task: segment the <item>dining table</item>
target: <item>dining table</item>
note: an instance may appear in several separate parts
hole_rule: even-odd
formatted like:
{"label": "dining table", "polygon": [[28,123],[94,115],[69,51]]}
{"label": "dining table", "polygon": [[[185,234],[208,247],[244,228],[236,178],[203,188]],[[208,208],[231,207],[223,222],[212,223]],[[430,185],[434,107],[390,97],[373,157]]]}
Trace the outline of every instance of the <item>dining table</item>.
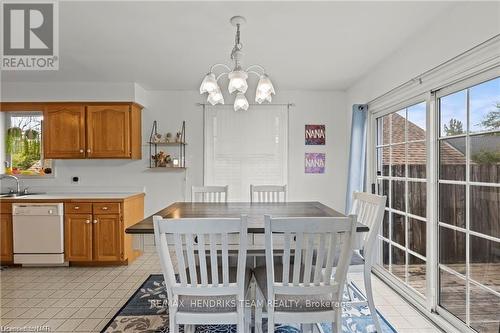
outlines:
{"label": "dining table", "polygon": [[[166,219],[197,218],[237,218],[243,215],[247,215],[248,227],[248,233],[256,235],[255,239],[262,238],[265,231],[264,226],[264,216],[269,215],[272,217],[345,217],[346,215],[317,201],[311,201],[309,202],[290,202],[268,203],[235,202],[219,203],[181,202],[176,202],[166,207],[137,223],[125,229],[126,233],[136,235],[154,234],[153,216],[160,216]],[[357,221],[357,233],[369,232],[369,227]]]}

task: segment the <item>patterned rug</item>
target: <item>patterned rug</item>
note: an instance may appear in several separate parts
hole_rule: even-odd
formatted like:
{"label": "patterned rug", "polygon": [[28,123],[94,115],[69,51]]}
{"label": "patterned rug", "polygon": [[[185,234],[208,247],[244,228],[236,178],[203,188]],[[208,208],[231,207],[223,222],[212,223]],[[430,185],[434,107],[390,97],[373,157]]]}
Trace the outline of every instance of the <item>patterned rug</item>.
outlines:
{"label": "patterned rug", "polygon": [[[168,333],[168,308],[163,306],[158,306],[161,304],[167,304],[167,295],[164,286],[163,276],[159,274],[151,275],[110,321],[100,333]],[[376,331],[368,308],[367,306],[349,305],[349,300],[354,301],[365,299],[360,290],[353,283],[347,287],[349,292],[345,291],[344,296],[346,302],[343,309],[343,328],[342,333],[371,333]],[[196,333],[236,333],[236,325],[201,325],[196,327]],[[275,333],[300,333],[300,325],[275,325]],[[378,313],[382,327],[383,333],[397,333],[395,330],[380,313]],[[320,324],[320,330],[324,333],[332,333],[331,324]],[[264,332],[267,332],[267,326],[264,322]],[[183,333],[183,328],[180,324],[180,333]]]}

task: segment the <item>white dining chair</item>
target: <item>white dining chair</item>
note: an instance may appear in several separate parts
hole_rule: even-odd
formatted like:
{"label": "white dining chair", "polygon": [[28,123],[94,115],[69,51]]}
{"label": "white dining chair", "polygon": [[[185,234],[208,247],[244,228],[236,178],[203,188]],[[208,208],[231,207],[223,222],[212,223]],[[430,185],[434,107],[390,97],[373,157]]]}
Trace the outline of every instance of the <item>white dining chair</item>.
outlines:
{"label": "white dining chair", "polygon": [[[349,263],[353,252],[356,230],[355,216],[341,217],[313,217],[273,218],[265,216],[265,247],[266,265],[254,269],[254,274],[257,286],[257,305],[266,305],[268,322],[268,332],[274,332],[274,324],[300,323],[304,329],[312,330],[313,324],[324,322],[335,324],[336,332],[341,332],[341,319],[342,309],[340,305],[344,289]],[[283,256],[282,264],[275,264],[273,242],[275,237],[284,237]],[[256,327],[258,331],[262,332],[262,306],[256,306]],[[339,254],[339,262],[333,279],[331,279],[334,258]],[[313,254],[314,250],[317,254],[313,262]],[[294,264],[290,263],[293,255]]]}
{"label": "white dining chair", "polygon": [[191,201],[194,202],[221,203],[227,203],[228,199],[228,185],[224,186],[192,186],[191,197]]}
{"label": "white dining chair", "polygon": [[[237,333],[249,332],[250,309],[244,306],[245,295],[248,290],[251,273],[246,264],[247,254],[247,217],[236,218],[202,219],[163,219],[159,216],[153,217],[157,251],[159,255],[169,302],[169,332],[174,333],[179,333],[179,325],[184,325],[185,332],[194,333],[196,324],[237,324]],[[237,267],[229,267],[229,258],[228,235],[239,235],[239,244],[236,251],[237,261]],[[173,235],[174,243],[174,249],[170,251],[166,235]]]}
{"label": "white dining chair", "polygon": [[287,202],[287,185],[250,185],[250,199],[251,203],[257,202],[258,203],[272,203]]}
{"label": "white dining chair", "polygon": [[359,222],[368,226],[370,231],[364,233],[360,233],[361,240],[360,241],[361,249],[356,251],[355,256],[362,257],[363,273],[366,295],[366,300],[357,301],[356,304],[363,305],[368,305],[375,325],[376,332],[381,333],[382,331],[379,319],[376,310],[373,297],[373,291],[371,281],[371,271],[375,254],[377,238],[378,233],[383,220],[386,201],[388,197],[362,192],[355,192],[353,195],[353,205],[350,213],[357,216]]}

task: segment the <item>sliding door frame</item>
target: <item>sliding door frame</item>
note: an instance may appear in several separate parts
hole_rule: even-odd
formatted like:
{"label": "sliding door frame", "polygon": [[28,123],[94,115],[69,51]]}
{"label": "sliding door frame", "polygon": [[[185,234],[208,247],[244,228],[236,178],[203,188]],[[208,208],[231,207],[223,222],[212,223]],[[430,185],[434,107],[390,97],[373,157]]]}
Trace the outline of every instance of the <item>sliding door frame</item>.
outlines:
{"label": "sliding door frame", "polygon": [[[370,109],[369,105],[367,137],[367,188],[372,184],[377,184],[377,118],[384,116],[420,102],[426,101],[426,153],[427,157],[426,166],[427,217],[426,240],[426,297],[424,298],[409,286],[401,283],[400,279],[388,271],[381,265],[383,241],[379,238],[376,262],[373,268],[373,272],[437,324],[448,331],[465,332],[477,332],[469,328],[466,324],[443,308],[439,306],[439,246],[438,199],[439,143],[440,122],[439,115],[439,98],[446,95],[495,78],[500,76],[500,65],[480,69],[473,75],[464,75],[461,80],[455,80],[442,85],[437,85],[437,89],[429,89],[425,92],[412,95],[415,97],[407,98],[403,97],[401,101],[388,106]],[[467,227],[469,224],[469,204],[467,200]],[[468,259],[469,253],[468,245],[465,252]],[[398,97],[391,96],[393,102]]]}
{"label": "sliding door frame", "polygon": [[[401,110],[413,105],[424,102],[426,103],[426,176],[425,180],[427,196],[427,199],[432,191],[430,172],[431,172],[428,143],[430,138],[429,126],[431,122],[429,109],[430,93],[423,93],[407,99],[399,103],[382,109],[370,111],[368,118],[369,123],[368,144],[368,166],[367,179],[369,184],[378,184],[377,169],[376,165],[377,161],[376,147],[377,145],[377,118],[382,117]],[[429,258],[429,254],[433,253],[430,242],[426,241],[426,291],[424,297],[411,287],[405,283],[404,287],[400,286],[401,282],[399,278],[389,272],[380,264],[382,256],[382,247],[383,241],[380,237],[378,240],[380,242],[378,247],[376,264],[374,266],[374,270],[383,280],[392,282],[392,284],[399,285],[400,292],[403,292],[412,300],[428,310],[431,311],[432,301],[431,296],[429,292],[433,285],[428,277],[432,269],[433,264]],[[432,215],[433,210],[430,206],[432,201],[428,199],[426,204],[427,213],[426,220],[426,239],[430,239],[433,220],[435,219]],[[405,162],[405,182],[408,182],[407,166]],[[408,223],[405,223],[405,233],[407,235]],[[406,248],[408,248],[408,240],[406,240]],[[408,194],[407,187],[404,195]],[[408,201],[406,197],[406,205],[408,205]],[[405,267],[409,263],[405,261]],[[391,257],[391,250],[388,255]],[[388,182],[392,186],[391,181]],[[405,249],[405,257],[407,255]],[[387,200],[391,199],[388,196]]]}

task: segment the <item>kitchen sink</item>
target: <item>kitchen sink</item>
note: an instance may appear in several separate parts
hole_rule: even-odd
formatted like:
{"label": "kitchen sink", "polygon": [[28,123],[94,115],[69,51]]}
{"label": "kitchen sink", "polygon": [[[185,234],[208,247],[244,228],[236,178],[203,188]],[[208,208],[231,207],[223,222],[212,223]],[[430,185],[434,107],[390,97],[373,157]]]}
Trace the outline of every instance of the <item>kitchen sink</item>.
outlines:
{"label": "kitchen sink", "polygon": [[0,198],[9,198],[22,197],[34,195],[44,194],[46,194],[42,192],[38,192],[20,193],[12,193],[8,192],[10,193],[0,193]]}

